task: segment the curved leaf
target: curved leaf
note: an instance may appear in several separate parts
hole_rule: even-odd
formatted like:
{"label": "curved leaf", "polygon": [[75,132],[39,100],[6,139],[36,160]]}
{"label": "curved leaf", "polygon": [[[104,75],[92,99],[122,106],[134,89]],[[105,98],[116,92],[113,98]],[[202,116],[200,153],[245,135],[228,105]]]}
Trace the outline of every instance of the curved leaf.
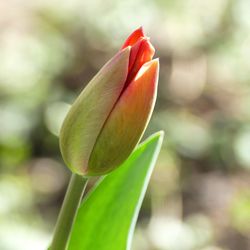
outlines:
{"label": "curved leaf", "polygon": [[148,185],[151,174],[161,147],[163,136],[163,132],[158,132],[149,138],[137,148],[123,165],[109,175],[105,176],[87,196],[79,209],[69,243],[68,250],[129,250],[131,247],[131,241],[139,211]]}

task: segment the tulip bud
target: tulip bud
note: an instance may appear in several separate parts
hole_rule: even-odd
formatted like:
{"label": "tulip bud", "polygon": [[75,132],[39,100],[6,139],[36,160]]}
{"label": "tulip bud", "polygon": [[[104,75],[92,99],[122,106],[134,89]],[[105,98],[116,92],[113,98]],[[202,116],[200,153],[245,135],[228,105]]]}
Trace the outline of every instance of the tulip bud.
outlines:
{"label": "tulip bud", "polygon": [[81,93],[72,106],[63,123],[60,133],[60,147],[64,161],[71,170],[78,174],[88,176],[102,175],[111,171],[125,161],[134,149],[139,141],[147,125],[152,113],[155,104],[157,89],[159,65],[158,59],[152,60],[154,53],[154,49],[148,39],[143,34],[142,28],[139,28],[131,34],[124,44],[121,50],[102,68]]}

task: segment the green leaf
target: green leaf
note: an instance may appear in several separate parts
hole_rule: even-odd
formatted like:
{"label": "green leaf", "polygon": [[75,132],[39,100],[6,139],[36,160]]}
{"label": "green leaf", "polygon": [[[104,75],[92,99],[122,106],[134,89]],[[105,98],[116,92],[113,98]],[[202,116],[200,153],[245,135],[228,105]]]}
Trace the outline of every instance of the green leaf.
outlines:
{"label": "green leaf", "polygon": [[69,243],[68,250],[129,250],[131,247],[131,243],[134,230],[138,215],[149,181],[153,169],[161,147],[163,136],[163,132],[158,132],[149,138],[135,150],[124,164],[110,174],[104,177],[87,196],[79,209]]}

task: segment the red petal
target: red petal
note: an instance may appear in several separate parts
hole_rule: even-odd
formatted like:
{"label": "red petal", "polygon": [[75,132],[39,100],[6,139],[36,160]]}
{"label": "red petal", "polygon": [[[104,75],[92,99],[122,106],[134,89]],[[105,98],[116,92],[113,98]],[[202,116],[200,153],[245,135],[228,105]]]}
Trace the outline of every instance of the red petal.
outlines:
{"label": "red petal", "polygon": [[145,40],[145,38],[140,38],[131,48],[129,62],[129,71],[130,71],[134,64],[136,60],[136,58],[138,54],[138,52],[141,46],[143,40]]}
{"label": "red petal", "polygon": [[139,39],[145,37],[143,30],[143,28],[141,27],[139,28],[132,33],[127,39],[124,44],[123,43],[122,49],[129,46],[133,46]]}
{"label": "red petal", "polygon": [[133,79],[142,66],[143,65],[147,62],[152,60],[153,56],[154,56],[155,50],[154,48],[147,38],[144,38],[140,40],[133,46],[132,46],[130,55],[129,68],[128,76],[124,88],[126,88],[130,83]]}

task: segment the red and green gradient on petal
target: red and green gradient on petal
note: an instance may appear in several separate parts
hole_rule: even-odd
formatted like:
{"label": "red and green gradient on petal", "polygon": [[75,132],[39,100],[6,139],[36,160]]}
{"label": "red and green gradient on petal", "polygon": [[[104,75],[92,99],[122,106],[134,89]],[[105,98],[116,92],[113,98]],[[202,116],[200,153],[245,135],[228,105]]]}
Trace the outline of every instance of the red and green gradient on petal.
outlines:
{"label": "red and green gradient on petal", "polygon": [[127,78],[125,86],[127,86],[135,76],[144,63],[145,63],[149,61],[153,58],[155,51],[154,47],[151,44],[148,37],[145,37],[142,27],[140,27],[140,28],[134,31],[127,39],[122,47],[122,49],[126,48],[131,45],[130,57],[129,62],[129,69]]}
{"label": "red and green gradient on petal", "polygon": [[102,68],[82,92],[73,104],[64,121],[60,134],[60,146],[63,158],[68,167],[75,173],[86,176],[93,176],[105,174],[115,169],[125,161],[132,152],[140,140],[146,128],[152,114],[156,99],[159,69],[159,63],[158,59],[152,59],[154,55],[155,50],[148,38],[144,34],[143,29],[139,28],[132,33],[127,39],[119,52],[107,63]]}

